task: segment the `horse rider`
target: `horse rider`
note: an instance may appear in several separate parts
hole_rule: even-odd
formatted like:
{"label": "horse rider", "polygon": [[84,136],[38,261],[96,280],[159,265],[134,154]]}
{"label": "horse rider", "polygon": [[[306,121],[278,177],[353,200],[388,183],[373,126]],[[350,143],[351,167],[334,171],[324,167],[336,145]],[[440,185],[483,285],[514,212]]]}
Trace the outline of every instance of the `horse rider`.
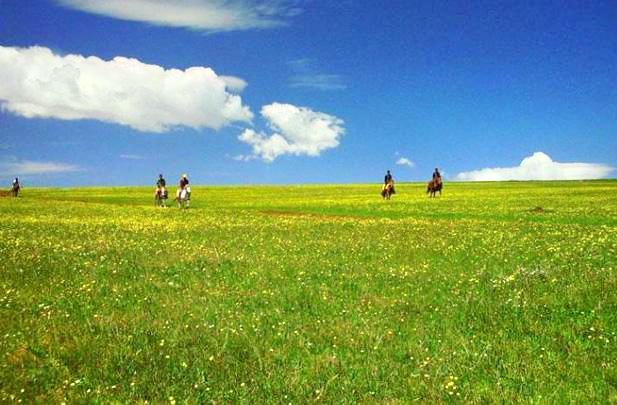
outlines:
{"label": "horse rider", "polygon": [[167,198],[166,184],[166,180],[164,178],[162,174],[159,174],[159,177],[156,182],[157,190],[159,190],[161,195],[163,198]]}
{"label": "horse rider", "polygon": [[165,201],[167,198],[166,182],[162,174],[159,174],[159,177],[156,182],[156,186],[155,195],[157,203],[161,206],[165,206]]}
{"label": "horse rider", "polygon": [[189,185],[189,181],[187,175],[188,174],[183,174],[179,182],[179,185],[180,189],[184,189],[185,187]]}
{"label": "horse rider", "polygon": [[433,181],[436,186],[440,185],[442,182],[442,178],[438,168],[435,168],[435,169],[432,176]]}
{"label": "horse rider", "polygon": [[387,170],[386,174],[384,178],[384,190],[389,184],[391,187],[391,193],[393,194],[395,193],[394,186],[394,182],[393,177],[390,171],[391,170]]}
{"label": "horse rider", "polygon": [[157,179],[156,186],[160,188],[165,188],[166,186],[166,182],[162,174],[159,174],[159,178]]}
{"label": "horse rider", "polygon": [[188,174],[183,174],[180,179],[179,182],[178,189],[176,195],[176,196],[179,200],[182,190],[186,189],[187,193],[191,194],[190,193],[189,181],[187,175]]}
{"label": "horse rider", "polygon": [[15,178],[12,183],[12,188],[11,190],[14,196],[17,196],[19,191],[20,191],[20,185],[18,177],[15,177]]}
{"label": "horse rider", "polygon": [[387,184],[393,180],[393,178],[390,172],[390,170],[387,170],[387,172],[384,178],[384,184]]}

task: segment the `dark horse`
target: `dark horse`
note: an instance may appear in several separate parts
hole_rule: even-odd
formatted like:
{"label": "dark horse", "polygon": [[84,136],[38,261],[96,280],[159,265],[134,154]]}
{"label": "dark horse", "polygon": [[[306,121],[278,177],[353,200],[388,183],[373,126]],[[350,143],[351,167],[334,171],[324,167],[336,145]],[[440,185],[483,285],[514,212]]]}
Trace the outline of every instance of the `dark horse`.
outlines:
{"label": "dark horse", "polygon": [[429,195],[429,197],[435,197],[437,192],[439,192],[440,197],[441,195],[443,185],[442,181],[434,179],[430,181],[429,181],[427,185],[427,192]]}

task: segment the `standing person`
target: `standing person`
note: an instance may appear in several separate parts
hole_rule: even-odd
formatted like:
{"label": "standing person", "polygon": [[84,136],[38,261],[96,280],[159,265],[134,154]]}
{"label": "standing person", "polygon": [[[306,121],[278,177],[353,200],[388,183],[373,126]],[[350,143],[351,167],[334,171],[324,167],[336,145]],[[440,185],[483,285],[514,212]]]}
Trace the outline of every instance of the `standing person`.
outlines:
{"label": "standing person", "polygon": [[12,187],[11,191],[14,197],[17,197],[21,187],[20,186],[19,180],[16,176],[12,183]]}

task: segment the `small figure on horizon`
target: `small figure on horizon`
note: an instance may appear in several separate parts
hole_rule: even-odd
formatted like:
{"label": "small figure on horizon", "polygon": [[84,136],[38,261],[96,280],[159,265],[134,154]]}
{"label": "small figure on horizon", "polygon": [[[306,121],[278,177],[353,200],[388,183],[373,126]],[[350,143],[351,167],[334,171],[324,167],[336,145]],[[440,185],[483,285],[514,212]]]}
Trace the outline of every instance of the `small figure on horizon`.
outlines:
{"label": "small figure on horizon", "polygon": [[386,184],[393,180],[393,178],[391,174],[390,170],[387,170],[386,174],[384,178],[384,184]]}
{"label": "small figure on horizon", "polygon": [[17,197],[21,188],[18,177],[15,177],[15,178],[12,183],[11,193],[13,197]]}
{"label": "small figure on horizon", "polygon": [[159,178],[158,178],[156,183],[157,187],[160,187],[165,188],[166,186],[166,182],[162,174],[159,174]]}
{"label": "small figure on horizon", "polygon": [[180,179],[179,184],[180,189],[184,189],[185,187],[189,185],[189,181],[187,175],[188,174],[183,174]]}
{"label": "small figure on horizon", "polygon": [[434,172],[433,173],[432,178],[436,183],[434,184],[439,185],[440,185],[442,181],[442,178],[438,168],[435,168]]}
{"label": "small figure on horizon", "polygon": [[381,194],[384,199],[390,199],[391,195],[396,193],[394,186],[394,182],[393,177],[390,171],[388,169],[384,178],[384,183],[383,185]]}
{"label": "small figure on horizon", "polygon": [[435,168],[434,173],[433,171],[432,179],[427,185],[427,194],[429,194],[429,197],[436,197],[436,193],[439,192],[440,197],[441,195],[442,189],[443,187],[442,178],[438,168]]}
{"label": "small figure on horizon", "polygon": [[189,180],[187,174],[183,174],[179,181],[179,185],[178,189],[176,193],[176,199],[180,208],[188,208],[190,204],[191,188],[190,190]]}
{"label": "small figure on horizon", "polygon": [[168,197],[168,193],[166,189],[166,182],[162,174],[159,174],[159,178],[157,179],[155,193],[155,206],[160,207],[167,207],[166,202]]}

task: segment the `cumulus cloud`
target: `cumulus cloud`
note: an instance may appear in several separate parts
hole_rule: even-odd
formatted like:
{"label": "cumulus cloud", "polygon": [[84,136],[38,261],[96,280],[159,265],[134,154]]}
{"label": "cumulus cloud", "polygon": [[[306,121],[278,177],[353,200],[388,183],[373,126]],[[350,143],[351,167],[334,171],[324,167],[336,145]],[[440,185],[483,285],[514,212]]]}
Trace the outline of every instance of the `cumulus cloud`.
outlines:
{"label": "cumulus cloud", "polygon": [[230,93],[240,91],[245,84],[241,79],[225,76],[218,76],[212,69],[205,67],[192,67],[185,70],[163,68],[156,65],[146,64],[136,59],[117,57],[108,61],[95,57],[86,57],[79,55],[60,56],[43,47],[18,48],[0,46],[0,105],[2,109],[27,118],[54,118],[67,120],[92,119],[125,125],[140,131],[155,132],[164,132],[179,126],[218,129],[233,122],[250,122],[253,116],[249,108],[243,105],[239,95]]}
{"label": "cumulus cloud", "polygon": [[137,21],[163,26],[180,27],[211,32],[271,28],[284,25],[289,18],[300,13],[300,9],[295,5],[296,1],[284,0],[175,0],[171,1],[151,0],[57,0],[58,3],[68,7],[86,12],[124,20]]}
{"label": "cumulus cloud", "polygon": [[[268,135],[263,132],[257,132],[252,129],[246,129],[237,139],[252,146],[253,157],[258,157],[268,162],[272,162],[278,157],[285,154],[298,155],[319,156],[322,150],[338,147],[340,138],[344,133],[343,121],[339,118],[304,107],[298,107],[290,104],[274,103],[262,107],[261,112],[262,117],[266,120],[273,134]],[[237,160],[250,160],[248,156],[243,156]]]}
{"label": "cumulus cloud", "polygon": [[536,152],[532,155],[523,159],[519,166],[502,168],[486,168],[478,170],[466,172],[462,172],[457,175],[456,179],[462,181],[494,181],[517,180],[577,180],[602,178],[608,176],[615,168],[604,164],[590,163],[561,163],[553,161],[549,156],[542,152]]}
{"label": "cumulus cloud", "polygon": [[411,168],[415,167],[415,163],[409,159],[405,157],[400,157],[395,163],[397,164],[395,165],[407,166]]}
{"label": "cumulus cloud", "polygon": [[0,173],[5,175],[18,176],[64,173],[73,172],[81,170],[78,166],[64,163],[48,161],[42,161],[20,160],[13,159],[5,162],[0,162]]}

